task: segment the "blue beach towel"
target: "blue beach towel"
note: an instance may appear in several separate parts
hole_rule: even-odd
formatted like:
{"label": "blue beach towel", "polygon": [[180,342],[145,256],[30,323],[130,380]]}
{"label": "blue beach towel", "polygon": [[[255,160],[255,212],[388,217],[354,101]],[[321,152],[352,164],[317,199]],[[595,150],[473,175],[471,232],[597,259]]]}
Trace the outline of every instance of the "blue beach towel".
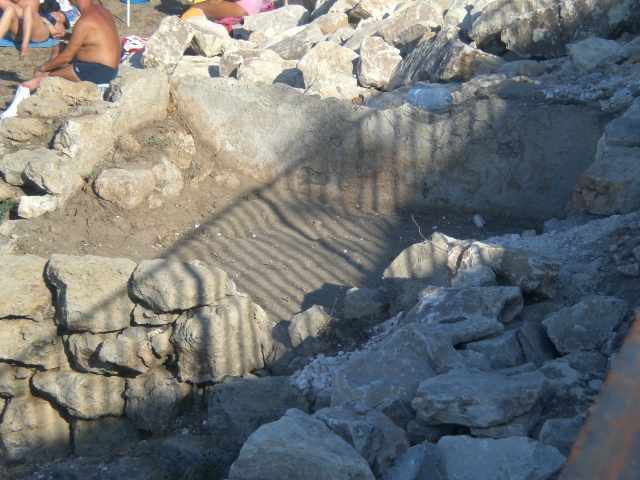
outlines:
{"label": "blue beach towel", "polygon": [[[29,48],[51,47],[57,44],[58,40],[50,38],[44,42],[29,42]],[[0,47],[6,47],[10,46],[19,48],[21,46],[21,42],[14,42],[8,34],[0,40]]]}

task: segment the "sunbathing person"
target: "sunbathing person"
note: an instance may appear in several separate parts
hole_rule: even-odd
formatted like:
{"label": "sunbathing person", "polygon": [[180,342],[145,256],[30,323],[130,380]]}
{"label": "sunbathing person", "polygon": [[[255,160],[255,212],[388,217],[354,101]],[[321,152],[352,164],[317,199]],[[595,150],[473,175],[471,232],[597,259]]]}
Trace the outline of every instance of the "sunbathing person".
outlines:
{"label": "sunbathing person", "polygon": [[210,0],[196,3],[181,17],[184,20],[194,16],[205,16],[210,19],[216,20],[220,20],[224,18],[231,17],[240,18],[249,15],[253,15],[259,13],[262,7],[263,0]]}
{"label": "sunbathing person", "polygon": [[23,18],[23,11],[24,7],[29,6],[37,12],[39,9],[39,0],[0,0],[0,10],[4,11],[8,7],[15,7],[19,14],[19,18]]}
{"label": "sunbathing person", "polygon": [[0,38],[3,38],[7,32],[15,42],[21,42],[21,56],[27,56],[29,42],[43,42],[51,38],[61,38],[65,35],[65,30],[70,25],[66,16],[63,12],[53,12],[49,14],[39,14],[32,7],[27,5],[22,9],[23,13],[23,19],[19,18],[18,8],[12,5],[10,5],[5,8],[0,19]]}
{"label": "sunbathing person", "polygon": [[37,88],[45,76],[57,76],[74,82],[89,81],[98,84],[107,84],[117,76],[120,61],[121,45],[119,36],[113,15],[104,7],[93,4],[91,0],[71,0],[71,4],[79,8],[80,15],[71,34],[64,35],[69,44],[59,44],[53,48],[50,60],[36,68],[33,78],[20,85],[27,87],[32,93]]}

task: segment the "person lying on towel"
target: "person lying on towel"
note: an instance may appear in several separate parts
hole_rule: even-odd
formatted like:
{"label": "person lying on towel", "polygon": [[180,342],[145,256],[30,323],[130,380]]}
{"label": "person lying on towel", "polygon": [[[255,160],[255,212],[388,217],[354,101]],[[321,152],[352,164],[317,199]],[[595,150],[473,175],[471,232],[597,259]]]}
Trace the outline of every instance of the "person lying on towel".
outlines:
{"label": "person lying on towel", "polygon": [[[65,33],[65,29],[69,27],[69,22],[66,16],[63,12],[52,12],[48,14],[39,14],[32,7],[28,5],[22,8],[16,5],[9,5],[4,10],[0,19],[0,39],[4,37],[7,31],[15,42],[21,42],[21,56],[27,56],[29,42],[33,42],[37,43],[44,42],[50,38],[59,38],[63,37]],[[20,18],[18,11],[19,7],[22,12],[23,18]]]}
{"label": "person lying on towel", "polygon": [[182,16],[182,21],[195,16],[204,16],[210,19],[219,20],[229,17],[233,17],[240,18],[249,15],[257,14],[261,11],[263,0],[209,0],[196,3],[186,12]]}
{"label": "person lying on towel", "polygon": [[89,81],[98,84],[107,84],[116,78],[120,61],[121,47],[119,35],[114,18],[110,12],[102,6],[93,4],[91,0],[70,0],[72,5],[76,6],[80,12],[80,16],[75,25],[71,34],[66,33],[62,38],[68,40],[68,44],[60,43],[54,47],[49,60],[35,69],[33,78],[21,84],[26,87],[32,92],[36,90],[45,76],[57,76],[74,82]]}

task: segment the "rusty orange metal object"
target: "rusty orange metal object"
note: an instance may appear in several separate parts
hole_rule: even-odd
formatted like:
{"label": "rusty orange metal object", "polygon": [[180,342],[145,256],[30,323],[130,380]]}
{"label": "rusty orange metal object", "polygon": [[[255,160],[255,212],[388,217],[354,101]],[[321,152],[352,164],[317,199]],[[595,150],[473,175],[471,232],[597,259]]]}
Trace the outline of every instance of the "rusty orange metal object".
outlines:
{"label": "rusty orange metal object", "polygon": [[636,318],[619,353],[613,364],[598,398],[569,456],[565,467],[559,476],[559,480],[640,480],[640,313]]}

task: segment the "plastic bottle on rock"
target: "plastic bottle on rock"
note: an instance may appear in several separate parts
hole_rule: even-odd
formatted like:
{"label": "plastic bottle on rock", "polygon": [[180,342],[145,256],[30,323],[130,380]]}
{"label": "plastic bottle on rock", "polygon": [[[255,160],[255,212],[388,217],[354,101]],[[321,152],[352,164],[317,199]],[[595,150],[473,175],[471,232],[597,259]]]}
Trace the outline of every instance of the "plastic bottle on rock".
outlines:
{"label": "plastic bottle on rock", "polygon": [[407,101],[411,104],[418,107],[433,110],[444,110],[448,108],[453,99],[451,94],[447,88],[441,87],[436,88],[415,88],[410,90],[407,94]]}

